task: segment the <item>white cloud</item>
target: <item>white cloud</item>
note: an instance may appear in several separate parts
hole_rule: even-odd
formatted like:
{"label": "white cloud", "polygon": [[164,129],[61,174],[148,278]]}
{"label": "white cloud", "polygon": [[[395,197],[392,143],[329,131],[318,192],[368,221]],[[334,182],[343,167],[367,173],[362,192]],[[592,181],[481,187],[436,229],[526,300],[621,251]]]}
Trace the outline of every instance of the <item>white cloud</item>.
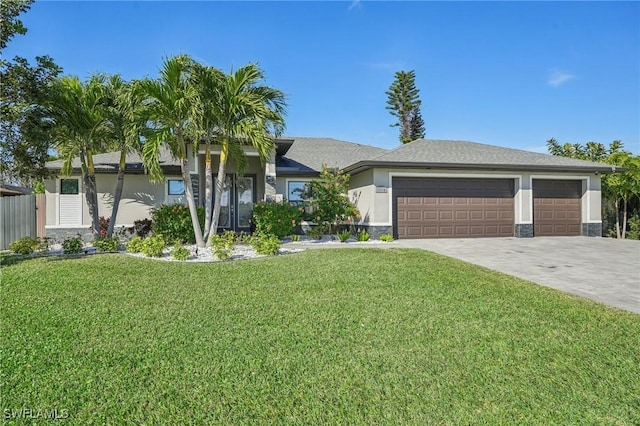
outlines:
{"label": "white cloud", "polygon": [[354,8],[362,6],[361,5],[361,0],[353,0],[350,4],[348,8],[349,11],[353,10]]}
{"label": "white cloud", "polygon": [[567,72],[557,70],[553,70],[550,75],[548,79],[547,84],[554,87],[558,87],[571,80],[575,79],[576,77],[575,75]]}
{"label": "white cloud", "polygon": [[402,61],[389,61],[387,62],[377,62],[367,63],[366,65],[371,68],[390,71],[397,71],[401,70],[405,67],[405,63]]}

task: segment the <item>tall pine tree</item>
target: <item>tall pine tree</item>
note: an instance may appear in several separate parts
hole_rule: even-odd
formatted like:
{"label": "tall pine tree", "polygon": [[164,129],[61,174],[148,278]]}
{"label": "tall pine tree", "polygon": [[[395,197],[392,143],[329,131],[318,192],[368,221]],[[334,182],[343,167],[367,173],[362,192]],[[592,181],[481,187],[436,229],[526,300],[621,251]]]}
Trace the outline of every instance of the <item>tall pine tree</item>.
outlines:
{"label": "tall pine tree", "polygon": [[425,137],[425,133],[424,122],[422,118],[420,110],[421,102],[419,98],[419,89],[416,88],[415,81],[415,70],[407,71],[399,71],[395,73],[395,79],[386,93],[388,97],[386,109],[388,109],[393,116],[397,117],[397,122],[391,125],[391,127],[400,127],[400,132],[399,139],[403,144]]}

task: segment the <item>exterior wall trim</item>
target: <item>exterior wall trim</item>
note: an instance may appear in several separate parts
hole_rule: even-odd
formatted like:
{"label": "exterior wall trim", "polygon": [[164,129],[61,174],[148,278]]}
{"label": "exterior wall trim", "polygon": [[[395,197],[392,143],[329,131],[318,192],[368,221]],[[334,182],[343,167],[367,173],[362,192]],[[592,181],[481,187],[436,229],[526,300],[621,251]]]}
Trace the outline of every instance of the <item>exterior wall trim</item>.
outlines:
{"label": "exterior wall trim", "polygon": [[[532,174],[530,177],[530,187],[532,191],[530,210],[531,208],[532,218],[533,218],[533,205],[534,201],[533,196],[533,180],[535,179],[544,180],[542,179],[551,180],[575,180],[586,181],[585,195],[580,199],[584,198],[586,204],[586,217],[581,218],[581,223],[599,223],[603,222],[591,219],[591,177],[587,175],[536,175]],[[584,213],[585,210],[581,209]]]}
{"label": "exterior wall trim", "polygon": [[[84,204],[86,201],[85,197],[83,196],[84,192],[84,184],[81,174],[80,176],[72,174],[68,176],[59,176],[55,177],[55,184],[56,188],[55,197],[55,226],[59,226],[63,228],[69,227],[69,225],[60,225],[60,206],[61,184],[61,179],[78,179],[79,183],[78,188],[78,195],[80,199],[80,222],[78,226],[84,226],[83,210],[84,212]],[[45,228],[49,226],[50,225],[45,225]]]}

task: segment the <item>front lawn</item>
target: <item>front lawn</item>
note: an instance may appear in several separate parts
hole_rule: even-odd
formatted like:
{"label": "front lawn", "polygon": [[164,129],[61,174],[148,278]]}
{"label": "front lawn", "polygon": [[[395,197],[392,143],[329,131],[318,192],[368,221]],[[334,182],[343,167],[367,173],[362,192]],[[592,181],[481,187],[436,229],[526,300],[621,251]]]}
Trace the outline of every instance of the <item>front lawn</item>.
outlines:
{"label": "front lawn", "polygon": [[1,394],[5,420],[15,409],[64,410],[72,424],[546,424],[640,424],[640,316],[611,308],[435,254],[419,250],[378,249],[326,250],[246,261],[204,264],[179,264],[115,255],[98,255],[75,258],[45,258],[11,262],[2,267],[1,316]]}

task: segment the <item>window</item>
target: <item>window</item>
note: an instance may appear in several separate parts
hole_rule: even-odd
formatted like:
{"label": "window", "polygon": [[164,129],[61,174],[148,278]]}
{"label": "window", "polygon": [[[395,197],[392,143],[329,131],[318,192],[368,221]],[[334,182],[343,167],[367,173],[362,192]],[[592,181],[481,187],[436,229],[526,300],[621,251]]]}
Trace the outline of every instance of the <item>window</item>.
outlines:
{"label": "window", "polygon": [[287,191],[288,191],[287,195],[287,199],[289,202],[298,203],[303,201],[302,197],[302,193],[307,189],[308,181],[290,181],[286,184],[288,185]]}
{"label": "window", "polygon": [[61,194],[75,195],[79,194],[79,180],[77,179],[61,179]]}
{"label": "window", "polygon": [[168,180],[168,195],[184,195],[185,193],[185,188],[183,180]]}

